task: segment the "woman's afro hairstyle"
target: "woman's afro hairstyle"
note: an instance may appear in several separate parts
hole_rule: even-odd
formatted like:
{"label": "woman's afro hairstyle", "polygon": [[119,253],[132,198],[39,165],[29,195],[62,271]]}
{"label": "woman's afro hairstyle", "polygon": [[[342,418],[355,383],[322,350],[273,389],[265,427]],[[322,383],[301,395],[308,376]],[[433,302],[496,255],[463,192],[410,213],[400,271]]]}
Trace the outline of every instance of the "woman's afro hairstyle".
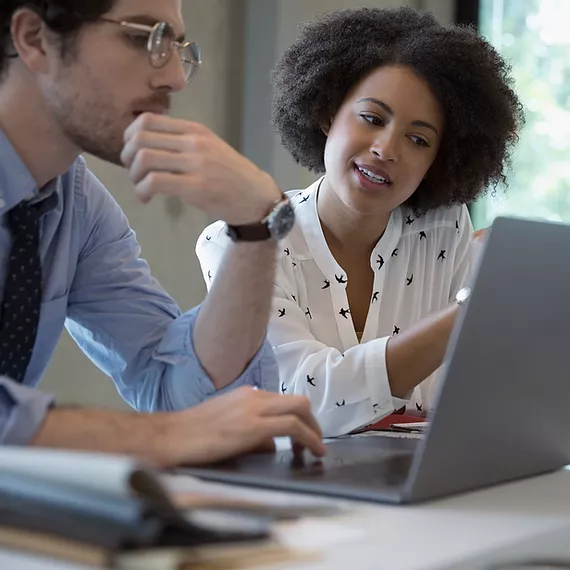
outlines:
{"label": "woman's afro hairstyle", "polygon": [[325,172],[324,157],[326,137],[322,129],[336,114],[350,90],[373,70],[386,65],[407,66],[426,81],[444,109],[446,125],[437,157],[426,178],[406,204],[419,213],[441,206],[471,202],[484,192],[505,183],[510,154],[524,120],[522,107],[512,87],[510,68],[493,47],[470,28],[458,26],[444,27],[430,13],[420,13],[410,8],[386,9],[362,8],[332,12],[304,25],[295,43],[285,51],[271,77],[273,86],[272,119],[284,145],[296,162],[317,173]]}

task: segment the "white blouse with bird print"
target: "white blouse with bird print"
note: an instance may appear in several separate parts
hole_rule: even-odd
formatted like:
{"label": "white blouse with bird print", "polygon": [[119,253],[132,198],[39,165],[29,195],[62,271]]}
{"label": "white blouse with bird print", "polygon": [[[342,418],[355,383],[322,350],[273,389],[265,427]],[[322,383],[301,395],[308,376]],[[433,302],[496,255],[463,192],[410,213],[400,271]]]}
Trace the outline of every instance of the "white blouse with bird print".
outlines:
{"label": "white blouse with bird print", "polygon": [[[279,364],[280,389],[283,394],[301,394],[308,397],[325,436],[338,436],[375,422],[403,406],[417,411],[429,411],[438,372],[434,373],[413,390],[408,401],[392,397],[387,374],[385,352],[388,337],[402,332],[430,314],[449,306],[468,278],[473,230],[467,207],[436,208],[419,217],[403,206],[393,211],[386,230],[374,249],[370,260],[374,275],[373,292],[364,331],[360,343],[351,318],[346,290],[348,277],[328,249],[317,212],[317,191],[320,179],[304,191],[295,190],[287,193],[296,211],[296,226],[279,245],[273,304],[268,334]],[[212,283],[230,240],[223,222],[216,222],[207,228],[199,238],[196,249],[208,289]]]}

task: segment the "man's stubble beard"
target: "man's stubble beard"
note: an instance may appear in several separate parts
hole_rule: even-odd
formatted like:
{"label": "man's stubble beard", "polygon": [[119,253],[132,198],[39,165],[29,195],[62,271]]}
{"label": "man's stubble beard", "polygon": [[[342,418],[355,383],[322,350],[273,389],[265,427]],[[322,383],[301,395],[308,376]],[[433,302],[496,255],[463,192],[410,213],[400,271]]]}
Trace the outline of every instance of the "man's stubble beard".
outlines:
{"label": "man's stubble beard", "polygon": [[[121,115],[115,108],[109,96],[106,96],[87,85],[66,92],[62,89],[56,87],[48,96],[48,103],[62,133],[81,151],[116,165],[123,166],[120,157],[124,145],[123,140],[124,131],[128,124],[121,125]],[[65,86],[69,82],[67,77],[60,84]]]}

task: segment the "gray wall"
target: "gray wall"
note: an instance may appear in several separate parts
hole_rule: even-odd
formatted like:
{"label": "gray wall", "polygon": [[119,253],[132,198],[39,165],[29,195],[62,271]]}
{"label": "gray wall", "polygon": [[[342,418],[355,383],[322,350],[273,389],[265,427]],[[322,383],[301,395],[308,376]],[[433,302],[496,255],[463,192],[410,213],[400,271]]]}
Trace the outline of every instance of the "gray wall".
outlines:
{"label": "gray wall", "polygon": [[[182,0],[189,38],[200,43],[203,50],[204,66],[191,86],[176,98],[173,110],[175,116],[203,122],[262,167],[274,175],[283,189],[303,187],[313,181],[313,176],[296,165],[281,148],[269,125],[269,90],[268,75],[277,57],[294,40],[299,23],[325,11],[346,7],[367,6],[395,7],[404,4],[431,10],[444,22],[451,22],[453,0],[384,0],[358,2],[353,0]],[[89,157],[89,164],[121,204],[138,236],[143,252],[155,275],[185,310],[202,301],[205,290],[194,251],[195,240],[208,221],[203,214],[188,207],[175,200],[156,199],[147,206],[140,205],[133,196],[132,189],[124,171]],[[118,408],[126,407],[116,393],[113,383],[99,372],[83,355],[65,333],[41,387],[55,393],[61,403],[99,405]]]}

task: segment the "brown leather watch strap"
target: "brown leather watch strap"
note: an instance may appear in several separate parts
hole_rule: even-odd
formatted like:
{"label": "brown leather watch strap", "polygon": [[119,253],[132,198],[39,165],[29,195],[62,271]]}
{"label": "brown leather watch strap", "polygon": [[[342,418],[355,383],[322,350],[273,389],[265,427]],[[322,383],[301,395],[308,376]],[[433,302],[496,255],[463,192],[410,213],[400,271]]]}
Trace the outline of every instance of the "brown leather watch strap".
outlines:
{"label": "brown leather watch strap", "polygon": [[263,241],[271,238],[271,233],[266,223],[261,222],[254,224],[227,226],[227,233],[232,240],[237,241]]}

